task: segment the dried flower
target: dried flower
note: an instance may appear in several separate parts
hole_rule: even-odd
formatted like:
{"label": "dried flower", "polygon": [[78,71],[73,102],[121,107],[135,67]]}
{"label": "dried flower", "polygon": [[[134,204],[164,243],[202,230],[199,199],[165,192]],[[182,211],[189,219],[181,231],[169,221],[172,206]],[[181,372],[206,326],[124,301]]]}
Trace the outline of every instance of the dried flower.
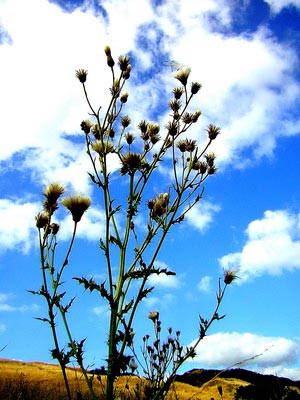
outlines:
{"label": "dried flower", "polygon": [[80,125],[81,126],[81,130],[84,131],[85,134],[89,134],[91,129],[93,125],[92,124],[89,120],[83,120]]}
{"label": "dried flower", "polygon": [[76,78],[78,78],[81,83],[85,83],[86,81],[87,76],[88,72],[89,71],[82,69],[78,69],[80,70],[76,70],[76,75],[75,73]]}
{"label": "dried flower", "polygon": [[182,121],[186,124],[189,124],[193,122],[193,115],[191,113],[187,112],[186,111],[182,117]]}
{"label": "dried flower", "polygon": [[184,139],[186,140],[181,140],[176,144],[180,151],[183,152],[187,151],[188,152],[193,152],[195,150],[196,146],[196,141],[194,140],[188,139]]}
{"label": "dried flower", "polygon": [[168,130],[169,135],[173,137],[177,135],[178,131],[178,125],[176,121],[171,121],[166,125],[166,129]]}
{"label": "dried flower", "polygon": [[183,93],[183,88],[181,87],[177,87],[173,89],[173,92],[175,99],[179,100]]}
{"label": "dried flower", "polygon": [[148,123],[144,120],[142,120],[138,125],[138,127],[141,131],[142,133],[146,133],[148,125]]}
{"label": "dried flower", "polygon": [[175,78],[180,81],[183,86],[186,86],[191,70],[190,68],[186,68],[178,70],[176,74],[175,73]]}
{"label": "dried flower", "polygon": [[128,127],[131,122],[131,120],[128,116],[124,116],[123,118],[122,116],[121,123],[124,128]]}
{"label": "dried flower", "polygon": [[214,166],[214,162],[216,157],[215,153],[211,152],[206,154],[205,155],[205,156],[207,163],[209,167],[213,167]]}
{"label": "dried flower", "polygon": [[82,216],[86,210],[90,207],[91,202],[89,198],[85,196],[80,196],[77,195],[73,196],[67,197],[62,200],[62,204],[70,211],[72,215],[73,221],[77,223],[81,220]]}
{"label": "dried flower", "polygon": [[181,101],[177,100],[178,99],[174,99],[169,102],[169,106],[172,110],[172,111],[176,112],[180,109],[182,105]]}
{"label": "dried flower", "polygon": [[194,95],[195,94],[201,89],[202,85],[200,83],[196,82],[192,82],[191,85],[191,93]]}
{"label": "dried flower", "polygon": [[150,313],[149,311],[148,318],[150,319],[154,322],[158,320],[159,316],[159,312],[157,311],[151,311]]}
{"label": "dried flower", "polygon": [[128,145],[131,145],[133,142],[135,138],[135,137],[132,133],[128,133],[125,135],[125,139]]}
{"label": "dried flower", "polygon": [[238,278],[236,274],[237,273],[231,270],[224,270],[224,283],[227,285],[231,284],[234,280]]}
{"label": "dried flower", "polygon": [[121,70],[121,71],[125,72],[127,70],[128,66],[129,64],[130,66],[129,61],[130,61],[128,56],[126,55],[124,56],[120,56],[119,59],[119,66]]}
{"label": "dried flower", "polygon": [[131,174],[135,171],[140,169],[142,164],[142,155],[138,153],[129,153],[125,155],[124,155],[121,161],[122,161],[122,165],[123,164],[120,171],[121,175],[125,175],[127,173],[131,173]]}
{"label": "dried flower", "polygon": [[200,174],[204,175],[206,173],[207,169],[207,164],[204,162],[200,162],[199,165],[199,170]]}
{"label": "dried flower", "polygon": [[92,126],[91,130],[96,140],[99,140],[100,138],[100,133],[99,126],[100,125],[96,124]]}
{"label": "dried flower", "polygon": [[91,144],[92,149],[100,155],[100,156],[104,156],[105,154],[112,153],[114,152],[114,148],[113,144],[108,142],[104,142],[100,140],[97,140]]}
{"label": "dried flower", "polygon": [[168,205],[169,199],[169,194],[167,193],[160,193],[155,199],[149,200],[147,204],[149,209],[150,209],[150,214],[152,218],[160,217],[165,213]]}
{"label": "dried flower", "polygon": [[208,134],[210,140],[214,140],[221,132],[219,131],[221,131],[220,127],[218,127],[212,124],[209,124],[208,128],[205,130],[209,133]]}
{"label": "dried flower", "polygon": [[43,193],[46,199],[43,204],[45,212],[49,214],[51,216],[54,212],[58,207],[58,206],[57,202],[59,198],[64,192],[64,188],[61,184],[57,183],[53,183],[49,185],[48,185]]}
{"label": "dried flower", "polygon": [[36,227],[40,229],[43,228],[45,228],[49,222],[49,215],[43,211],[36,216]]}
{"label": "dried flower", "polygon": [[192,115],[192,122],[195,123],[196,123],[198,119],[201,114],[201,111],[200,110],[196,110]]}
{"label": "dried flower", "polygon": [[160,126],[158,124],[154,123],[148,123],[147,127],[147,131],[150,137],[154,136],[158,134],[160,130]]}
{"label": "dried flower", "polygon": [[60,226],[56,223],[52,223],[50,226],[51,231],[53,235],[56,235],[58,233]]}

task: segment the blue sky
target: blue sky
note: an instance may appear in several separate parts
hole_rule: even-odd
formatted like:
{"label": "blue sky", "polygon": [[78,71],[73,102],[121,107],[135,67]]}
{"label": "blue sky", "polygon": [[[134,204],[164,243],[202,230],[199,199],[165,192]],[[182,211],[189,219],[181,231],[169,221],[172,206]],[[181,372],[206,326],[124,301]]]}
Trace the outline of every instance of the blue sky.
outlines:
{"label": "blue sky", "polygon": [[[136,339],[152,331],[147,315],[150,310],[159,309],[165,329],[170,326],[181,330],[184,343],[189,344],[197,337],[198,315],[209,316],[214,304],[218,278],[225,267],[238,270],[239,280],[230,287],[221,309],[227,317],[216,323],[198,350],[198,355],[186,368],[223,368],[266,351],[263,355],[242,366],[264,372],[300,379],[300,189],[299,185],[300,167],[300,87],[299,83],[300,1],[296,0],[176,0],[157,1],[143,0],[68,1],[58,0],[0,0],[0,102],[1,106],[0,187],[0,346],[6,346],[0,355],[4,358],[50,361],[51,336],[47,326],[34,319],[46,313],[42,300],[26,292],[40,288],[40,276],[35,215],[40,211],[43,187],[54,180],[64,183],[70,192],[95,196],[86,172],[90,169],[83,145],[79,122],[87,117],[88,110],[73,71],[82,67],[89,71],[89,93],[94,103],[105,105],[109,94],[110,77],[103,50],[109,44],[116,59],[120,54],[131,54],[133,69],[127,88],[130,95],[127,111],[135,127],[141,119],[155,120],[164,126],[168,114],[167,105],[176,82],[168,62],[174,60],[193,69],[191,77],[204,85],[194,107],[202,110],[201,120],[191,135],[201,141],[207,123],[214,123],[223,129],[212,147],[217,156],[218,173],[207,182],[203,201],[177,230],[170,234],[158,260],[177,273],[176,278],[155,280],[156,290],[142,306],[135,327]],[[79,339],[87,336],[86,349],[87,364],[103,365],[106,334],[107,310],[98,298],[83,293],[81,288],[73,283],[70,291],[78,297],[70,319]],[[90,208],[82,221],[67,278],[76,275],[103,277],[103,269],[99,263],[98,239],[103,231],[103,214],[100,209]],[[70,235],[71,224],[67,215],[61,215],[60,249],[63,249]],[[163,174],[157,181],[157,189],[165,190],[168,184]]]}

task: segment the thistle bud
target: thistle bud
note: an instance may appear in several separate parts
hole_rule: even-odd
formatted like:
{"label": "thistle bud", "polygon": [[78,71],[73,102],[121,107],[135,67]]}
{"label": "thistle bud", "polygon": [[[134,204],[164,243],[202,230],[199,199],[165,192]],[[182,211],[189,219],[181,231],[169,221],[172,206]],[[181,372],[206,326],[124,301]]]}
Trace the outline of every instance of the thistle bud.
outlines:
{"label": "thistle bud", "polygon": [[132,68],[130,64],[129,63],[126,69],[123,73],[123,78],[126,80],[130,78],[130,73]]}
{"label": "thistle bud", "polygon": [[91,129],[93,125],[92,124],[89,120],[85,120],[81,122],[80,127],[81,125],[81,130],[84,131],[85,134],[89,134]]}
{"label": "thistle bud", "polygon": [[123,104],[127,102],[128,98],[128,92],[126,92],[122,94],[120,98],[121,103],[123,103]]}
{"label": "thistle bud", "polygon": [[113,59],[111,55],[111,50],[109,46],[106,46],[104,49],[104,51],[107,57],[107,64],[111,69],[114,65],[115,64]]}

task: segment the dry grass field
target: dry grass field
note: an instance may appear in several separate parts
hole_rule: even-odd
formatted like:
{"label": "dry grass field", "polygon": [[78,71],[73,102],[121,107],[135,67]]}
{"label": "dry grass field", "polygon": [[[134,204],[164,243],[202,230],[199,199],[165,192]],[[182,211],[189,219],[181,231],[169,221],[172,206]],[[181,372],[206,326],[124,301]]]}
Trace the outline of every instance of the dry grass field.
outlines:
{"label": "dry grass field", "polygon": [[[66,399],[64,386],[59,366],[55,365],[36,362],[24,362],[0,359],[0,400],[61,400]],[[231,378],[216,378],[199,388],[185,383],[176,382],[168,395],[168,400],[178,399],[183,400],[193,399],[194,400],[203,400],[220,399],[218,392],[218,386],[222,386],[223,394],[223,400],[234,400],[234,395],[236,388],[247,383],[240,380]],[[120,399],[132,399],[141,398],[136,393],[137,387],[143,385],[146,381],[135,376],[123,376],[118,379],[117,385]],[[85,388],[85,384],[80,371],[73,369],[69,369],[68,374],[71,384],[75,400],[79,391],[84,399],[88,399],[88,394]],[[103,399],[100,381],[95,376],[94,381],[95,390],[100,399]],[[101,381],[105,385],[105,376],[101,376]]]}

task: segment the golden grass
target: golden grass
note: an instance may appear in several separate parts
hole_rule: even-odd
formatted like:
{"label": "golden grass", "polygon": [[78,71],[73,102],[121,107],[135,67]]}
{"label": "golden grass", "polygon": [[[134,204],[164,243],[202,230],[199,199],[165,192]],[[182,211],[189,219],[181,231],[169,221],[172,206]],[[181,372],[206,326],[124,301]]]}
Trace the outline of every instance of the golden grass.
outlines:
{"label": "golden grass", "polygon": [[[2,380],[5,379],[16,383],[21,377],[32,386],[37,385],[43,390],[44,388],[48,390],[53,388],[53,399],[61,399],[65,392],[64,385],[59,365],[36,362],[24,362],[0,359],[0,376]],[[169,392],[166,400],[173,400],[177,399],[184,400],[204,400],[219,399],[218,390],[218,386],[222,386],[223,394],[223,400],[234,400],[234,393],[239,386],[247,384],[237,379],[226,379],[217,377],[200,388],[184,383],[176,382]],[[136,398],[134,391],[139,384],[141,386],[145,384],[145,380],[135,376],[123,376],[118,378],[117,383],[118,391],[121,399],[132,399]],[[70,385],[74,394],[78,390],[88,398],[86,387],[82,375],[78,369],[69,368],[67,372],[70,381]],[[101,400],[101,384],[97,379],[94,379],[94,385],[97,395]],[[105,386],[105,376],[101,376],[101,381]],[[50,398],[45,396],[49,400]]]}

